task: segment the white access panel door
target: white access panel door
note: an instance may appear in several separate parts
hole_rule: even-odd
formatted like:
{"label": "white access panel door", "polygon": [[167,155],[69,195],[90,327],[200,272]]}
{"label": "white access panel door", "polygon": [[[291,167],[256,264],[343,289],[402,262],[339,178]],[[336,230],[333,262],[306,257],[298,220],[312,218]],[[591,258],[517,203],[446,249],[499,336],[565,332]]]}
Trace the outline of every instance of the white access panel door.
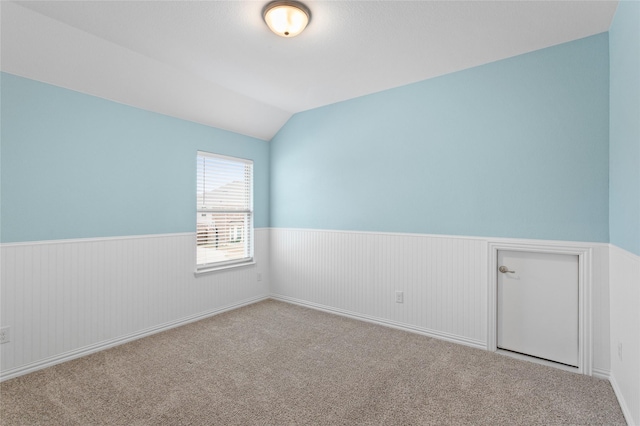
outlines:
{"label": "white access panel door", "polygon": [[578,256],[572,255],[499,250],[498,255],[498,334],[497,346],[500,348],[573,366],[578,367],[578,290]]}

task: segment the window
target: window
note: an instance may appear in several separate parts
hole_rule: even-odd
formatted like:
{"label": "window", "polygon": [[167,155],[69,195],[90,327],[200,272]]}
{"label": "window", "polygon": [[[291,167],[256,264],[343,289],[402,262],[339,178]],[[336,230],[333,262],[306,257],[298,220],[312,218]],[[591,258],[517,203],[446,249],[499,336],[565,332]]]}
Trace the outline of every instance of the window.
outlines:
{"label": "window", "polygon": [[214,269],[253,262],[253,161],[224,156],[198,151],[197,156],[197,176],[196,265],[198,271]]}

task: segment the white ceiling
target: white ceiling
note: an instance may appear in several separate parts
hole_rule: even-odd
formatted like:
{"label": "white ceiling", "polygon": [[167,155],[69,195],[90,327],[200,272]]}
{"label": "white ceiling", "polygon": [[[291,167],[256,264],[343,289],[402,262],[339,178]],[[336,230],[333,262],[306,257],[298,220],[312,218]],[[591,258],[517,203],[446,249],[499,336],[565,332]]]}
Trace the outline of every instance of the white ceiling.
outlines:
{"label": "white ceiling", "polygon": [[422,80],[607,31],[617,6],[617,1],[306,1],[313,15],[308,27],[299,37],[287,39],[272,34],[262,20],[261,13],[266,1],[51,1],[1,2],[2,42],[1,67],[4,71],[153,111],[269,140],[294,113]]}

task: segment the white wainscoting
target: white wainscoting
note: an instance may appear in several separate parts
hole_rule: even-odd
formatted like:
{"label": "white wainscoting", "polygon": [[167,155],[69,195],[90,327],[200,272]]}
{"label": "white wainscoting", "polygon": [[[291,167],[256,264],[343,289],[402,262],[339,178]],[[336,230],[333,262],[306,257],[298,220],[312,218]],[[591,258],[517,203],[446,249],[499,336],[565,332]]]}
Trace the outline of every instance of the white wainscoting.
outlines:
{"label": "white wainscoting", "polygon": [[[471,237],[289,229],[256,229],[255,265],[194,277],[194,234],[182,234],[9,244],[0,246],[1,268],[1,307],[0,326],[11,326],[11,342],[0,345],[0,379],[5,379],[86,354],[271,296],[279,299],[412,331],[480,348],[487,348],[487,255],[488,239]],[[593,244],[592,273],[592,312],[593,374],[608,378],[614,342],[609,336],[609,249],[607,244]],[[610,301],[615,310],[620,303],[630,312],[638,312],[638,299],[622,297],[621,301]],[[612,269],[611,275],[624,295],[623,283],[637,283],[637,278],[620,279]],[[618,387],[626,389],[625,370],[618,369]],[[626,359],[634,355],[632,338],[624,350]],[[395,291],[404,291],[404,304],[395,303]],[[504,241],[536,241],[532,240],[500,239]],[[257,281],[257,272],[262,273],[262,281]],[[620,256],[611,254],[612,263]]]}
{"label": "white wainscoting", "polygon": [[[611,382],[627,421],[631,425],[640,425],[640,257],[611,244],[610,251],[610,290],[611,334]],[[620,356],[619,352],[619,344],[623,345]]]}
{"label": "white wainscoting", "polygon": [[591,273],[591,310],[592,348],[592,374],[597,377],[608,380],[610,372],[610,326],[609,293],[609,244],[597,244],[593,246],[591,261],[592,268]]}
{"label": "white wainscoting", "polygon": [[[1,265],[1,327],[10,326],[10,342],[0,345],[0,376],[3,380],[214,314],[267,298],[269,294],[269,229],[255,229],[255,256],[257,264],[195,276],[195,233],[75,240],[65,240],[1,245],[0,249]],[[262,275],[261,281],[256,280],[259,271]]]}
{"label": "white wainscoting", "polygon": [[[508,239],[490,239],[471,237],[273,228],[271,234],[271,289],[272,297],[354,317],[406,329],[476,347],[487,348],[488,266],[488,241],[516,242],[543,246],[563,244],[555,241]],[[608,244],[573,243],[589,247],[592,251],[591,273],[591,319],[591,344],[593,373],[602,377],[608,377],[610,365],[608,275]],[[404,291],[404,304],[395,303],[395,291]]]}
{"label": "white wainscoting", "polygon": [[[271,240],[271,289],[273,297],[308,303],[314,306],[406,328],[473,346],[485,348],[486,334],[486,244],[482,239],[396,234],[291,229],[272,229]],[[404,303],[395,303],[395,291],[404,291]]]}

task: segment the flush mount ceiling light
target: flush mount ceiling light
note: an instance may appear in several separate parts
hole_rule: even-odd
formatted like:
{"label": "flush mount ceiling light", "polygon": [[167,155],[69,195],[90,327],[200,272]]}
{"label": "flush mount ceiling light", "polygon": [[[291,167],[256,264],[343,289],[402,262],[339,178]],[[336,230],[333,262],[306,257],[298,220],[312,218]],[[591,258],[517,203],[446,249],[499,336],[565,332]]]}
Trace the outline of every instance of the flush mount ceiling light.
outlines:
{"label": "flush mount ceiling light", "polygon": [[309,9],[302,3],[295,1],[273,1],[265,6],[263,13],[263,18],[270,29],[276,34],[283,37],[293,37],[299,34],[304,30],[308,23],[311,15]]}

